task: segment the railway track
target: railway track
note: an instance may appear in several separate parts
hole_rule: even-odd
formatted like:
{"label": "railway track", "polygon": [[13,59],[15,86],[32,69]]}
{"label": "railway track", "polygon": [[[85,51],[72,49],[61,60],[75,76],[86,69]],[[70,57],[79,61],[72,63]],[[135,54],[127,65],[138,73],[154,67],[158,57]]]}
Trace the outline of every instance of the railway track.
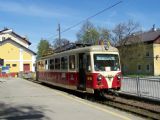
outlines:
{"label": "railway track", "polygon": [[159,104],[149,103],[146,101],[142,101],[142,100],[140,101],[133,97],[134,98],[127,99],[123,97],[119,96],[120,97],[110,95],[106,95],[109,97],[102,101],[100,100],[96,100],[97,102],[105,105],[110,106],[123,110],[136,114],[140,115],[146,118],[158,120],[160,120],[160,106]]}
{"label": "railway track", "polygon": [[[149,101],[146,99],[139,98],[132,96],[125,95],[123,94],[119,94],[119,96],[107,95],[104,97],[96,97],[90,94],[84,94],[74,91],[62,88],[57,87],[52,85],[44,84],[42,85],[44,85],[51,88],[56,89],[67,92],[68,93],[76,96],[93,102],[97,102],[97,103],[109,106],[123,110],[129,112],[142,116],[146,118],[156,120],[160,120],[160,102],[155,103],[154,101]],[[42,84],[40,83],[39,83],[37,84]]]}

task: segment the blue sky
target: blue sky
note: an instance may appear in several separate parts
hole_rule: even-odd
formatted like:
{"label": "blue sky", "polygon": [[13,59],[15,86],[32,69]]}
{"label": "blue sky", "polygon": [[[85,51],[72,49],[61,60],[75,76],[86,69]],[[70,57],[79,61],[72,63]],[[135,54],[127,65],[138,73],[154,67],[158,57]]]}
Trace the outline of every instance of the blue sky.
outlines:
{"label": "blue sky", "polygon": [[[112,5],[119,1],[117,0],[0,0],[0,29],[3,29],[5,27],[12,28],[13,30],[21,35],[24,35],[28,37],[32,44],[30,48],[35,51],[39,42],[41,38],[45,38],[52,42],[56,38],[58,22],[61,24],[61,29],[63,30],[73,25],[103,9]],[[131,19],[135,21],[140,23],[142,30],[149,30],[153,24],[160,28],[160,15],[159,13],[160,9],[159,4],[160,6],[160,0],[122,0],[122,3],[107,11],[95,17],[90,20],[96,26],[107,27],[105,28],[111,29],[117,24],[121,22],[125,22]],[[82,24],[62,34],[62,38],[66,38],[72,41],[76,41],[76,34],[80,28]]]}

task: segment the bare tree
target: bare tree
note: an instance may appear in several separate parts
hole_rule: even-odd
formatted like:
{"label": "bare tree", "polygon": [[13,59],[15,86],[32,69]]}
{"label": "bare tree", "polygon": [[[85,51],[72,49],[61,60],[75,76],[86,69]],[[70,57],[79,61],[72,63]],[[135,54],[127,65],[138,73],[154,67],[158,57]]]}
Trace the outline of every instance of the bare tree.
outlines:
{"label": "bare tree", "polygon": [[58,38],[56,38],[53,43],[53,48],[55,48],[55,49],[62,46],[70,43],[70,41],[64,38],[63,37],[60,41]]}
{"label": "bare tree", "polygon": [[130,20],[126,23],[120,23],[117,25],[115,27],[112,32],[113,32],[113,35],[112,40],[115,46],[127,45],[128,44],[131,42],[130,37],[132,35],[134,35],[138,32],[136,31],[140,31],[140,27],[139,23],[132,21],[134,20]]}
{"label": "bare tree", "polygon": [[117,25],[116,26],[112,32],[113,32],[112,40],[114,44],[119,50],[120,55],[121,59],[121,63],[123,67],[123,65],[130,66],[126,64],[130,64],[134,62],[141,62],[142,64],[145,52],[145,47],[144,43],[142,39],[142,32],[140,30],[140,25],[138,23],[131,20],[130,20],[126,23],[121,23]]}

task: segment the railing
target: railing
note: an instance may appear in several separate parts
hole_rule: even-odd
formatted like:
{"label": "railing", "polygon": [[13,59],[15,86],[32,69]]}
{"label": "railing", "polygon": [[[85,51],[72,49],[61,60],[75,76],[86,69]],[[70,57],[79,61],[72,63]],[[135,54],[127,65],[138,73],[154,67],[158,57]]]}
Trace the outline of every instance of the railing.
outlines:
{"label": "railing", "polygon": [[20,72],[18,75],[18,77],[26,79],[31,79],[35,80],[36,78],[36,73],[34,72],[27,72],[29,73]]}
{"label": "railing", "polygon": [[160,77],[146,77],[142,78],[138,77],[133,78],[129,77],[124,77],[122,81],[121,93],[122,92],[136,95],[140,97],[146,97],[154,99],[160,100]]}

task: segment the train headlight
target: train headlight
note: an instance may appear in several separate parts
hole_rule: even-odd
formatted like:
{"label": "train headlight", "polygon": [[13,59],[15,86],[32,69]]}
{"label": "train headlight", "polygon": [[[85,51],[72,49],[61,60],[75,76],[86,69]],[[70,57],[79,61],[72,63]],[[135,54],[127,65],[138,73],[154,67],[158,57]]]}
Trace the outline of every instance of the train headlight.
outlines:
{"label": "train headlight", "polygon": [[117,77],[119,80],[123,77],[119,74],[118,73]]}
{"label": "train headlight", "polygon": [[99,74],[97,77],[97,80],[100,81],[102,80],[102,75]]}

